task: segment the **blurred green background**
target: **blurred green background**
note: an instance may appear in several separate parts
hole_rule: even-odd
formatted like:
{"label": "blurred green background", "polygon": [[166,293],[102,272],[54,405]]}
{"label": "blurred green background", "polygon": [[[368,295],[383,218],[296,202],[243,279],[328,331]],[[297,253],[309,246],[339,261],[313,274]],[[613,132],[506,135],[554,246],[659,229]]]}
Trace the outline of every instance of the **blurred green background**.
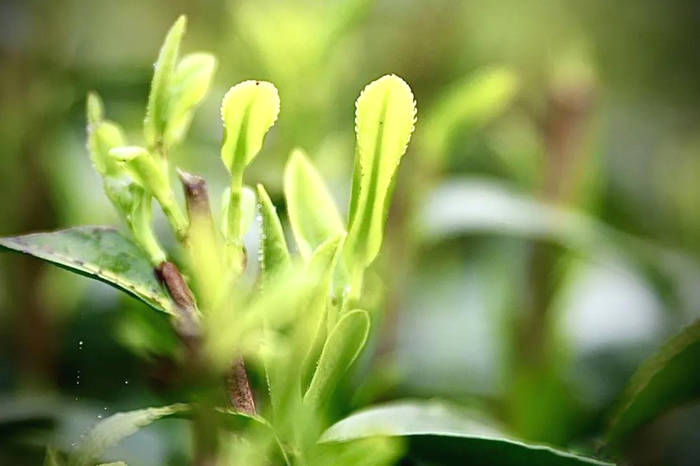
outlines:
{"label": "blurred green background", "polygon": [[[622,0],[618,2],[401,0],[272,1],[155,1],[1,0],[0,11],[0,236],[83,224],[119,224],[85,150],[85,95],[95,89],[104,99],[108,117],[123,124],[134,141],[138,141],[153,63],[166,29],[181,12],[189,16],[184,51],[208,50],[220,59],[212,90],[196,115],[187,141],[172,155],[176,165],[206,175],[215,194],[222,191],[227,178],[218,156],[222,133],[218,108],[226,89],[244,79],[266,79],[277,85],[283,105],[279,120],[247,176],[247,183],[263,182],[282,212],[281,170],[292,147],[306,148],[327,180],[340,206],[347,206],[354,140],[354,101],[365,84],[388,72],[398,74],[411,85],[418,103],[418,122],[412,143],[402,165],[375,287],[384,318],[356,374],[347,409],[386,399],[439,396],[491,411],[527,439],[592,450],[633,370],[667,338],[698,317],[700,306],[700,56],[697,52],[700,3],[689,1]],[[2,255],[0,261],[0,428],[4,431],[1,464],[37,464],[49,438],[70,446],[101,416],[170,399],[168,353],[176,343],[166,321],[103,284],[87,281],[24,256]],[[690,403],[656,418],[631,441],[629,456],[637,464],[692,465],[700,461],[700,404]],[[134,465],[183,464],[190,440],[182,421],[168,420],[129,439],[114,456]],[[25,419],[46,413],[47,423],[17,428]]]}

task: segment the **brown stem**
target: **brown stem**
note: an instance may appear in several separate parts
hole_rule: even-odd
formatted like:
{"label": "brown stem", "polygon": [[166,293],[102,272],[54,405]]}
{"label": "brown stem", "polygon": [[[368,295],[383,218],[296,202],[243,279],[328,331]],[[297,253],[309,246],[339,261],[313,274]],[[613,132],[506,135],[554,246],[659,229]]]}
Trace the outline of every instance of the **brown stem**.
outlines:
{"label": "brown stem", "polygon": [[[189,238],[190,244],[193,253],[194,262],[203,260],[204,264],[193,264],[196,270],[198,265],[203,267],[207,270],[201,270],[202,279],[209,277],[209,281],[221,281],[224,270],[220,265],[217,247],[219,243],[211,213],[208,193],[205,178],[178,169],[178,174],[183,185],[188,212],[191,222],[189,227],[197,230],[192,233],[197,238]],[[233,407],[238,411],[253,415],[256,411],[252,393],[246,372],[243,359],[239,356],[234,362],[227,378],[230,398]],[[203,301],[205,306],[215,306],[219,295],[218,284],[212,287],[212,283],[202,283],[201,289],[208,291],[203,294]],[[215,271],[215,277],[211,275],[213,266]]]}
{"label": "brown stem", "polygon": [[243,357],[238,357],[234,362],[231,368],[228,379],[228,384],[231,403],[237,411],[252,415],[256,413],[255,405],[245,368]]}

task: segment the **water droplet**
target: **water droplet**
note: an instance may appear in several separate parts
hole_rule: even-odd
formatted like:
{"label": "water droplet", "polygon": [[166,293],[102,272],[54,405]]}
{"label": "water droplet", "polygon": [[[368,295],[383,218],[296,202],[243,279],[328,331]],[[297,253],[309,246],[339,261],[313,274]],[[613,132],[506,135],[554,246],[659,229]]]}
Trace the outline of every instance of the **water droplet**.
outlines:
{"label": "water droplet", "polygon": [[128,379],[124,381],[124,384],[126,385],[130,384],[129,383]]}
{"label": "water droplet", "polygon": [[106,410],[107,412],[108,408],[106,405],[103,409],[104,409],[105,412]]}
{"label": "water droplet", "polygon": [[102,414],[101,414],[97,415],[98,420],[99,419],[102,419],[103,415],[102,417]]}

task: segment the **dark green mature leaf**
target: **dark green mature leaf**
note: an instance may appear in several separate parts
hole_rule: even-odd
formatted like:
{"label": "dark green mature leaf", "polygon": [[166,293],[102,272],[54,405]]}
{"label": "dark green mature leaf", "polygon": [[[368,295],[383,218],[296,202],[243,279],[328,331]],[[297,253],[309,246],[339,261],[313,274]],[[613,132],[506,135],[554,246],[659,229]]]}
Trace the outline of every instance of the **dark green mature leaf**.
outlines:
{"label": "dark green mature leaf", "polygon": [[0,238],[0,248],[20,252],[42,259],[83,275],[103,281],[134,296],[157,310],[173,314],[173,304],[156,279],[151,264],[140,248],[113,228],[98,226],[83,226],[54,232],[29,234],[21,236]]}
{"label": "dark green mature leaf", "polygon": [[621,404],[614,416],[607,433],[608,444],[613,447],[624,441],[626,437],[642,426],[667,410],[688,401],[700,398],[700,319],[667,342],[657,353],[642,364],[632,378],[626,391]]}
{"label": "dark green mature leaf", "polygon": [[105,451],[139,430],[159,419],[189,410],[189,406],[185,404],[175,404],[156,408],[150,408],[115,414],[97,423],[80,444],[76,453],[72,456],[70,464],[74,466],[86,466],[95,462]]}
{"label": "dark green mature leaf", "polygon": [[284,178],[284,191],[289,219],[297,246],[304,260],[309,260],[313,251],[325,241],[345,231],[343,223],[334,201],[324,181],[314,166],[302,150],[298,148],[293,150],[285,167]]}
{"label": "dark green mature leaf", "polygon": [[344,374],[360,353],[366,342],[369,333],[370,321],[368,313],[363,310],[353,310],[344,315],[338,322],[328,336],[309,387],[304,396],[304,403],[313,408],[322,405],[340,378]]}
{"label": "dark green mature leaf", "polygon": [[560,450],[548,446],[529,444],[504,434],[501,429],[492,422],[445,403],[434,401],[402,401],[374,407],[356,413],[331,426],[321,437],[320,442],[324,443],[353,441],[359,439],[380,436],[401,436],[410,438],[409,456],[420,460],[437,462],[444,464],[506,466],[535,465],[540,466],[587,465],[607,465],[611,464]]}

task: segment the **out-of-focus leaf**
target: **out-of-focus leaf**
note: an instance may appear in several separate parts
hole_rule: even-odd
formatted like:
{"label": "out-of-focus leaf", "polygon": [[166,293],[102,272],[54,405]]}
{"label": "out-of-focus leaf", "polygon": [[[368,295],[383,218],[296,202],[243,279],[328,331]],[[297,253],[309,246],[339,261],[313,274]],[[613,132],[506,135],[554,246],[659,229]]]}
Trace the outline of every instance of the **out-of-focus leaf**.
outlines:
{"label": "out-of-focus leaf", "polygon": [[147,107],[146,116],[144,122],[144,133],[149,149],[162,145],[167,125],[170,96],[170,91],[176,66],[180,45],[186,26],[186,17],[183,15],[178,18],[168,32],[159,53],[155,66]]}
{"label": "out-of-focus leaf", "polygon": [[125,145],[126,141],[121,127],[112,122],[104,120],[104,111],[102,101],[96,93],[90,92],[87,98],[87,108],[88,124],[87,129],[88,147],[92,161],[96,169],[102,176],[117,177],[123,174],[116,161],[109,156],[109,152],[112,148]]}
{"label": "out-of-focus leaf", "polygon": [[609,446],[615,447],[647,422],[652,420],[669,409],[700,397],[700,319],[686,328],[670,340],[654,355],[643,363],[632,378],[625,393],[622,398],[622,402],[614,415],[606,435]]}
{"label": "out-of-focus leaf", "polygon": [[273,279],[275,275],[286,272],[292,264],[281,224],[277,215],[276,210],[266,191],[262,185],[258,184],[257,188],[260,201],[261,227],[261,270],[263,285]]}
{"label": "out-of-focus leaf", "polygon": [[284,175],[284,189],[289,219],[299,252],[305,260],[309,260],[313,251],[326,240],[345,231],[342,220],[335,203],[322,178],[304,152],[297,147],[292,152],[286,165]]}
{"label": "out-of-focus leaf", "polygon": [[328,337],[325,344],[309,387],[304,396],[304,403],[312,408],[316,408],[323,404],[341,377],[348,369],[365,345],[369,333],[370,321],[368,313],[363,310],[353,310],[344,315],[338,322]]}
{"label": "out-of-focus leaf", "polygon": [[248,80],[240,83],[232,87],[224,96],[221,107],[221,115],[224,126],[224,139],[221,151],[221,157],[225,165],[234,176],[241,176],[245,168],[261,149],[265,135],[274,124],[279,113],[280,103],[278,92],[274,85],[268,82]]}
{"label": "out-of-focus leaf", "polygon": [[156,279],[151,264],[140,248],[111,227],[86,226],[72,228],[55,232],[30,234],[21,236],[0,238],[0,247],[34,256],[83,275],[103,281],[134,296],[157,310],[173,314],[173,304]]}
{"label": "out-of-focus leaf", "polygon": [[425,119],[423,140],[426,146],[427,155],[441,157],[445,151],[450,136],[459,126],[476,127],[484,124],[499,114],[515,95],[517,90],[517,78],[513,71],[505,68],[489,68],[469,76],[463,81],[456,84],[441,97]]}
{"label": "out-of-focus leaf", "polygon": [[410,87],[400,78],[394,75],[387,75],[367,85],[356,102],[356,151],[349,219],[349,232],[346,244],[346,249],[351,260],[358,261],[361,266],[368,266],[375,258],[381,247],[383,232],[398,165],[407,148],[416,119],[416,105]]}
{"label": "out-of-focus leaf", "polygon": [[447,180],[432,192],[425,201],[420,213],[421,219],[420,224],[424,226],[424,235],[429,240],[467,233],[497,233],[543,239],[551,239],[569,244],[584,246],[600,239],[601,230],[593,220],[579,213],[540,201],[528,195],[519,193],[499,181],[475,178]]}
{"label": "out-of-focus leaf", "polygon": [[338,422],[325,431],[319,442],[346,442],[363,438],[387,436],[404,436],[410,439],[409,457],[440,464],[459,464],[505,466],[536,465],[540,466],[581,465],[609,465],[609,463],[567,452],[547,446],[526,443],[504,434],[501,428],[491,421],[438,401],[402,401],[374,407],[360,411]]}
{"label": "out-of-focus leaf", "polygon": [[323,466],[331,464],[335,466],[388,466],[398,464],[403,452],[403,443],[401,438],[375,437],[344,443],[327,443],[317,444],[309,455],[309,464],[316,466]]}
{"label": "out-of-focus leaf", "polygon": [[159,419],[189,410],[189,406],[185,404],[175,404],[163,407],[150,408],[114,414],[96,424],[80,444],[76,452],[72,455],[70,463],[73,466],[86,466],[92,463],[97,459],[107,450],[135,432]]}
{"label": "out-of-focus leaf", "polygon": [[325,343],[326,337],[337,323],[337,309],[330,302],[332,280],[339,251],[342,246],[344,235],[339,235],[326,241],[315,250],[307,265],[307,273],[312,283],[310,287],[310,296],[308,305],[305,310],[311,317],[312,322],[316,323],[315,333],[311,335],[312,339],[306,355],[301,372],[302,390],[305,391],[308,387],[312,378]]}
{"label": "out-of-focus leaf", "polygon": [[193,53],[182,58],[175,69],[170,88],[170,95],[168,103],[167,119],[167,126],[165,131],[164,140],[166,147],[172,146],[182,140],[191,122],[193,111],[206,94],[209,88],[216,65],[216,59],[210,53]]}
{"label": "out-of-focus leaf", "polygon": [[55,449],[51,448],[47,448],[45,457],[44,462],[44,466],[62,466],[63,463],[58,453]]}
{"label": "out-of-focus leaf", "polygon": [[97,466],[128,466],[126,463],[121,461],[116,461],[118,462],[102,463],[99,465]]}

